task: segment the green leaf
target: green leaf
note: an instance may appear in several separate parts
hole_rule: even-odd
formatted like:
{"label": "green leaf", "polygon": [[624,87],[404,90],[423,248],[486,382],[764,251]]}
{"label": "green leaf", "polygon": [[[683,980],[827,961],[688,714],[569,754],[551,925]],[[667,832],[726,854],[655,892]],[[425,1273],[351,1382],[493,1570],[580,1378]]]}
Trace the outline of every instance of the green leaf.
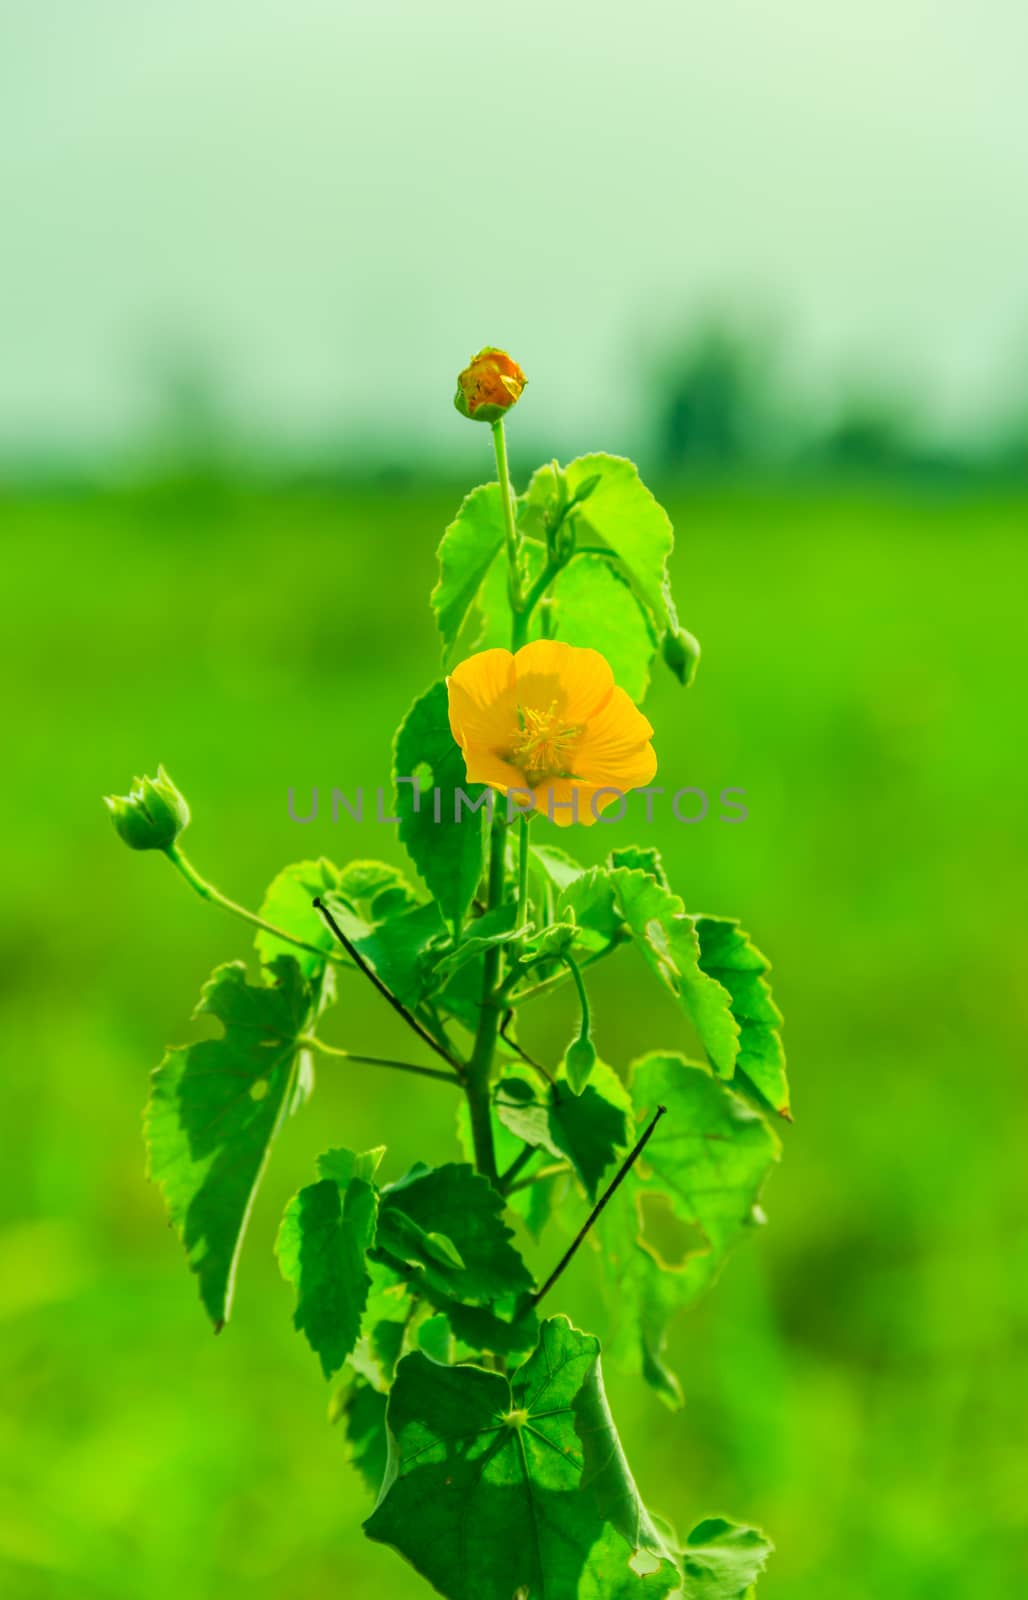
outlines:
{"label": "green leaf", "polygon": [[532,844],[530,848],[530,861],[559,892],[565,888],[584,874],[585,868],[557,846]]}
{"label": "green leaf", "polygon": [[575,512],[579,546],[601,541],[616,555],[636,595],[651,614],[659,638],[679,626],[670,590],[668,560],[675,542],[670,518],[641,480],[635,464],[624,458],[598,453],[578,458],[565,469],[568,488],[573,495],[589,477],[599,477],[586,502]]}
{"label": "green leaf", "polygon": [[499,1121],[521,1141],[545,1150],[553,1157],[569,1161],[591,1200],[595,1200],[600,1178],[627,1142],[628,1122],[632,1102],[613,1069],[597,1060],[589,1083],[580,1095],[573,1094],[563,1077],[539,1095],[534,1081],[516,1069],[499,1081],[493,1098]]}
{"label": "green leaf", "polygon": [[[474,801],[485,792],[481,785],[468,785],[463,757],[450,731],[446,685],[440,681],[415,702],[397,734],[394,751],[394,777],[426,778],[420,795],[415,795],[409,783],[397,784],[396,811],[400,819],[399,836],[446,919],[454,924],[464,918],[483,873],[485,840],[485,806],[473,814],[465,807],[459,821],[455,821],[455,793],[460,788]],[[436,815],[434,788],[439,790],[437,822]]]}
{"label": "green leaf", "polygon": [[[534,1237],[538,1238],[550,1216],[554,1202],[567,1189],[568,1175],[562,1174],[516,1190],[505,1197],[507,1208],[520,1216]],[[495,1152],[498,1170],[502,1175],[523,1150],[523,1141],[505,1126],[502,1118],[498,1116],[494,1131]],[[474,1160],[474,1144],[466,1099],[462,1098],[457,1110],[457,1135],[460,1146],[469,1161]],[[535,1158],[521,1174],[527,1178],[537,1166],[548,1163],[552,1158],[547,1151],[544,1163]],[[513,1063],[505,1070],[513,1076],[522,1072],[520,1063]],[[535,1343],[534,1334],[526,1349]]]}
{"label": "green leaf", "polygon": [[640,870],[650,874],[665,890],[670,887],[659,851],[654,847],[645,847],[634,844],[630,844],[611,851],[608,860],[608,865],[611,869],[622,867],[632,870]]}
{"label": "green leaf", "polygon": [[447,527],[438,550],[440,576],[430,598],[444,645],[444,665],[449,667],[455,659],[455,647],[465,619],[476,598],[490,567],[504,544],[505,535],[501,491],[497,482],[475,488],[465,499],[454,521]]}
{"label": "green leaf", "polygon": [[[364,1527],[370,1538],[393,1546],[448,1600],[575,1600],[587,1594],[593,1600],[660,1600],[680,1585],[680,1574],[641,1502],[615,1432],[603,1391],[597,1339],[574,1330],[565,1317],[554,1317],[543,1323],[538,1348],[510,1379],[475,1367],[442,1367],[418,1351],[401,1361],[388,1407],[389,1461],[380,1501]],[[651,1569],[643,1578],[628,1564],[634,1561]]]}
{"label": "green leaf", "polygon": [[463,932],[460,944],[450,950],[440,961],[435,969],[435,980],[446,982],[468,963],[476,960],[489,948],[498,945],[505,946],[531,936],[531,929],[527,927],[520,929],[516,927],[517,909],[516,902],[510,902],[486,912],[467,925]]}
{"label": "green leaf", "polygon": [[298,1042],[310,1022],[314,996],[293,956],[279,956],[265,971],[271,981],[249,986],[241,961],[218,967],[204,988],[196,1014],[216,1018],[224,1027],[222,1036],[169,1050],[153,1075],[146,1120],[150,1175],[163,1189],[172,1225],[185,1245],[190,1267],[198,1276],[202,1302],[218,1330],[230,1315],[236,1267],[249,1213],[274,1138],[294,1101],[304,1073],[306,1053]]}
{"label": "green leaf", "polygon": [[282,1275],[298,1289],[294,1326],[303,1333],[318,1356],[326,1379],[339,1369],[356,1345],[371,1283],[365,1257],[374,1242],[378,1199],[371,1180],[382,1151],[356,1156],[347,1150],[333,1150],[318,1160],[321,1181],[301,1189],[286,1208],[276,1245]]}
{"label": "green leaf", "polygon": [[634,1064],[631,1087],[638,1133],[646,1126],[658,1104],[667,1108],[646,1150],[604,1212],[599,1225],[603,1241],[601,1256],[608,1276],[612,1308],[621,1321],[614,1347],[628,1369],[638,1371],[673,1404],[680,1398],[677,1382],[662,1363],[665,1326],[675,1311],[696,1299],[712,1283],[729,1252],[751,1225],[763,1219],[757,1205],[763,1183],[779,1157],[779,1140],[761,1115],[702,1066],[672,1054],[652,1054]]}
{"label": "green leaf", "polygon": [[748,1600],[774,1548],[765,1535],[757,1529],[732,1523],[720,1518],[710,1518],[699,1523],[689,1534],[681,1556],[684,1572],[682,1600]]}
{"label": "green leaf", "polygon": [[636,601],[629,583],[605,558],[587,553],[576,557],[561,572],[553,585],[550,615],[553,636],[575,646],[589,646],[600,651],[610,664],[616,682],[636,702],[643,700],[649,687],[651,664],[657,649],[657,632],[648,615]]}
{"label": "green leaf", "polygon": [[[401,1265],[413,1265],[418,1288],[441,1299],[482,1306],[531,1288],[533,1279],[511,1243],[512,1231],[502,1222],[503,1200],[489,1182],[464,1163],[452,1163],[433,1169],[417,1166],[403,1179],[381,1191],[377,1246]],[[449,1248],[425,1242],[433,1235],[444,1235]]]}
{"label": "green leaf", "polygon": [[555,913],[555,920],[574,920],[581,930],[577,943],[581,948],[593,951],[604,949],[622,935],[623,919],[617,904],[609,870],[603,867],[593,867],[583,872],[564,887],[559,896]]}
{"label": "green leaf", "polygon": [[312,952],[302,950],[262,929],[257,932],[255,943],[262,961],[270,965],[279,954],[294,958],[306,978],[313,978],[322,971],[330,953],[338,950],[337,942],[321,915],[313,907],[313,899],[337,888],[339,872],[328,859],[316,860],[302,861],[285,867],[274,879],[266,892],[259,911],[260,916],[298,938],[325,951],[323,961]]}
{"label": "green leaf", "polygon": [[730,992],[702,968],[695,920],[686,913],[682,900],[646,872],[619,867],[609,871],[608,878],[614,894],[615,905],[649,966],[688,1011],[711,1060],[721,1077],[732,1078],[739,1047],[739,1026],[733,1014]]}
{"label": "green leaf", "polygon": [[402,872],[394,866],[374,860],[356,860],[349,863],[338,873],[335,885],[326,885],[347,903],[355,914],[368,923],[373,923],[418,905],[418,896]]}
{"label": "green leaf", "polygon": [[374,1387],[358,1373],[352,1373],[333,1400],[330,1415],[331,1422],[342,1422],[350,1461],[360,1473],[371,1493],[377,1495],[386,1471],[388,1448],[386,1425],[387,1395]]}
{"label": "green leaf", "polygon": [[448,936],[437,905],[433,902],[426,902],[389,916],[364,932],[340,918],[340,924],[359,952],[394,996],[408,1007],[416,1008],[431,986],[435,950],[442,947]]}
{"label": "green leaf", "polygon": [[414,1311],[414,1304],[406,1277],[384,1262],[368,1257],[367,1262],[370,1284],[361,1327],[361,1335],[350,1357],[351,1364],[374,1387],[384,1392],[392,1382],[396,1365],[402,1354]]}
{"label": "green leaf", "polygon": [[790,1103],[784,1051],[779,1030],[783,1015],[775,1004],[765,975],[771,966],[734,919],[700,915],[694,920],[700,946],[700,967],[730,993],[732,1013],[740,1029],[739,1051],[735,1064],[736,1073],[742,1072],[763,1098],[780,1115],[788,1116]]}

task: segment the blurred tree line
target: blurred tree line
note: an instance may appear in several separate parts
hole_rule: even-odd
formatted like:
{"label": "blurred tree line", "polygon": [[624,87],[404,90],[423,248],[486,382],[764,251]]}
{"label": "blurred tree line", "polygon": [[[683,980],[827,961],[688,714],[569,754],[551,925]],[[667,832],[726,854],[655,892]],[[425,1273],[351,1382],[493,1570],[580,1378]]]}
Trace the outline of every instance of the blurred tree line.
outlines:
{"label": "blurred tree line", "polygon": [[942,436],[917,398],[864,380],[842,384],[827,405],[797,400],[785,375],[781,337],[728,316],[714,314],[689,323],[650,356],[647,391],[653,398],[651,424],[657,460],[670,476],[775,468],[802,473],[1028,477],[1028,391],[1020,402],[999,409],[985,437]]}

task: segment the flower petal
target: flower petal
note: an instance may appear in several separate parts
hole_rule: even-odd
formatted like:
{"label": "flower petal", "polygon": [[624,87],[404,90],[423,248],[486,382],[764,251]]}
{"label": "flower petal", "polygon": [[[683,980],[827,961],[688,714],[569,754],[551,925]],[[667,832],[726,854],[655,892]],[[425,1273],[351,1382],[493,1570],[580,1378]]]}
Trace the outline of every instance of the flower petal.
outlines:
{"label": "flower petal", "polygon": [[654,729],[621,687],[615,687],[608,701],[588,723],[576,747],[573,766],[577,777],[594,787],[613,786],[625,792],[650,782],[657,770],[656,755],[649,741]]}
{"label": "flower petal", "polygon": [[494,648],[474,654],[458,665],[447,680],[450,727],[455,739],[466,753],[469,745],[483,746],[489,749],[504,742],[508,735],[513,712],[514,656],[503,648]]}
{"label": "flower petal", "polygon": [[613,672],[605,657],[593,648],[571,646],[562,640],[537,640],[521,648],[514,657],[514,668],[519,702],[545,711],[555,700],[563,716],[569,723],[585,723],[600,710],[614,689]]}
{"label": "flower petal", "polygon": [[504,793],[510,788],[524,789],[524,778],[518,770],[493,753],[474,744],[465,751],[465,763],[468,782],[486,784]]}

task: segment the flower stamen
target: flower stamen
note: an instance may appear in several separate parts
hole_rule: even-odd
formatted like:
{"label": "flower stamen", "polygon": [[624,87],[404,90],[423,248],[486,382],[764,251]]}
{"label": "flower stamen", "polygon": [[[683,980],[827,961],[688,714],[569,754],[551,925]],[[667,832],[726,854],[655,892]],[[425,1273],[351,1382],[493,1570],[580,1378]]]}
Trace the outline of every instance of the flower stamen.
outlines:
{"label": "flower stamen", "polygon": [[562,724],[555,699],[546,710],[520,704],[517,708],[518,729],[508,748],[498,752],[502,758],[518,768],[529,784],[533,786],[551,779],[575,777],[571,767],[573,748],[584,731],[583,724]]}

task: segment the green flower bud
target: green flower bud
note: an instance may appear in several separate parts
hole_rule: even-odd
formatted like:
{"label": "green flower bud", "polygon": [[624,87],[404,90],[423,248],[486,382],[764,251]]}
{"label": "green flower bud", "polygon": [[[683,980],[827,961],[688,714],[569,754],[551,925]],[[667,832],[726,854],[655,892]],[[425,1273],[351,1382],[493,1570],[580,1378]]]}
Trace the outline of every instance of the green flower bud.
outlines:
{"label": "green flower bud", "polygon": [[569,1047],[565,1056],[565,1065],[569,1085],[575,1095],[581,1095],[598,1057],[590,1037],[579,1037]]}
{"label": "green flower bud", "polygon": [[191,820],[188,804],[163,767],[159,766],[156,780],[148,777],[134,779],[134,786],[127,797],[106,796],[105,801],[119,836],[130,848],[141,850],[155,849],[167,850]]}
{"label": "green flower bud", "polygon": [[492,423],[502,417],[520,398],[527,381],[521,368],[505,351],[492,347],[486,347],[473,357],[468,365],[459,375],[454,404],[460,414],[472,420]]}
{"label": "green flower bud", "polygon": [[693,635],[680,625],[666,632],[663,642],[663,656],[666,664],[684,686],[689,686],[695,675],[701,652],[699,643]]}

